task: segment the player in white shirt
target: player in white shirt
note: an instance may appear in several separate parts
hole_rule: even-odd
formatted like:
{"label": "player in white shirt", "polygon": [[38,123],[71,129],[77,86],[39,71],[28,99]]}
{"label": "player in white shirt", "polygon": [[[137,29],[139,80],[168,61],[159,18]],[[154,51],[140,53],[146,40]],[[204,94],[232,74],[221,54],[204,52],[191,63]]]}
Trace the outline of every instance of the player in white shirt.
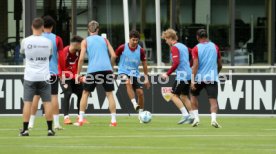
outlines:
{"label": "player in white shirt", "polygon": [[44,25],[43,27],[44,21],[40,18],[35,18],[32,23],[32,27],[33,35],[32,35],[22,40],[20,52],[25,55],[26,63],[24,77],[24,96],[23,119],[23,128],[19,135],[22,136],[29,136],[28,125],[30,117],[31,109],[32,102],[34,95],[38,93],[42,99],[45,111],[45,116],[47,121],[48,129],[48,136],[54,136],[55,132],[52,129],[52,123],[53,119],[51,99],[51,85],[46,82],[49,80],[50,75],[49,68],[49,61],[52,54],[52,45],[51,41],[42,36]]}

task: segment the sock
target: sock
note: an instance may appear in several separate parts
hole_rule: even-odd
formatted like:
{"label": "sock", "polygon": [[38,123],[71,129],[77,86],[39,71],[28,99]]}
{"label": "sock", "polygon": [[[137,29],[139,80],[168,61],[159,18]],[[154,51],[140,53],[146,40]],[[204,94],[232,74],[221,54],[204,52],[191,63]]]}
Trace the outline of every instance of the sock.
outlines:
{"label": "sock", "polygon": [[111,123],[115,123],[116,121],[116,113],[111,113]]}
{"label": "sock", "polygon": [[29,126],[33,126],[34,124],[35,119],[35,115],[31,115],[30,118],[29,122]]}
{"label": "sock", "polygon": [[53,115],[54,121],[54,126],[60,126],[59,121],[59,115],[57,114],[58,115]]}
{"label": "sock", "polygon": [[67,116],[64,116],[64,120],[65,119],[69,118],[69,115],[65,115]]}
{"label": "sock", "polygon": [[145,110],[143,109],[139,109],[139,114],[143,112]]}
{"label": "sock", "polygon": [[134,98],[132,99],[131,100],[131,101],[133,105],[137,105],[136,99]]}
{"label": "sock", "polygon": [[190,116],[193,118],[195,118],[195,116],[193,112],[194,111],[189,111]]}
{"label": "sock", "polygon": [[189,115],[185,107],[181,107],[183,108],[180,108],[180,110],[183,116],[188,116]]}
{"label": "sock", "polygon": [[28,129],[29,122],[23,122],[23,133],[25,130],[29,130]]}
{"label": "sock", "polygon": [[52,130],[52,121],[47,121],[48,130]]}
{"label": "sock", "polygon": [[199,119],[199,117],[198,110],[194,110],[192,111],[195,118]]}
{"label": "sock", "polygon": [[85,113],[84,111],[80,111],[79,114],[80,112],[79,117],[79,121],[81,121],[82,123]]}
{"label": "sock", "polygon": [[211,113],[211,121],[216,121],[216,113]]}

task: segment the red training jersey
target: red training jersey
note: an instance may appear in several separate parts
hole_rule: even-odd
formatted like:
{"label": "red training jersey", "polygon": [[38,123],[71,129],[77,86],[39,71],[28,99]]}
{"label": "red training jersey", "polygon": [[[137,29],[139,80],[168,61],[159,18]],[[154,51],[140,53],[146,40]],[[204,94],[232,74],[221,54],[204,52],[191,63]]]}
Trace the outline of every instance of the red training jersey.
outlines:
{"label": "red training jersey", "polygon": [[64,71],[71,72],[70,73],[69,73],[64,72],[65,75],[68,79],[70,76],[70,74],[71,73],[73,76],[73,78],[74,80],[77,73],[78,66],[78,62],[80,53],[78,52],[71,54],[69,51],[69,46],[67,46],[60,52],[59,53],[59,74],[60,78],[62,76],[62,72]]}

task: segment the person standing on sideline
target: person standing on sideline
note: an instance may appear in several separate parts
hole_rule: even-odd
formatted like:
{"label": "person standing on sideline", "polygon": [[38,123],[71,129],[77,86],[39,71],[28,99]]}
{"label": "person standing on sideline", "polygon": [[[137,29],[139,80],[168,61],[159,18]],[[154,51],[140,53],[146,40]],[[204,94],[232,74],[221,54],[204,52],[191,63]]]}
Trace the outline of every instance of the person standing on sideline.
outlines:
{"label": "person standing on sideline", "polygon": [[[150,87],[150,83],[148,79],[148,71],[146,58],[145,54],[145,50],[139,45],[138,44],[140,37],[140,35],[138,31],[134,30],[130,32],[129,37],[129,42],[124,44],[123,44],[117,48],[115,53],[116,53],[117,58],[120,57],[120,60],[118,66],[118,74],[124,76],[122,77],[127,79],[126,84],[127,92],[130,99],[136,111],[139,111],[139,115],[144,109],[144,95],[142,87],[138,80],[140,78],[139,67],[141,61],[143,63],[142,64],[144,72],[145,80],[144,84],[147,89]],[[138,97],[138,105],[135,98],[135,97],[135,92]]]}
{"label": "person standing on sideline", "polygon": [[49,61],[52,54],[52,44],[49,40],[42,36],[43,28],[43,20],[40,18],[35,18],[32,22],[32,27],[33,35],[30,36],[22,40],[20,52],[24,55],[26,62],[25,66],[24,79],[24,96],[23,119],[23,129],[19,135],[22,136],[29,136],[28,127],[31,112],[31,108],[34,95],[38,94],[42,99],[45,111],[45,117],[47,121],[48,129],[48,136],[54,136],[55,132],[52,129],[52,119],[53,121],[51,98],[51,85],[47,83],[47,79],[48,81],[50,76],[49,71]]}
{"label": "person standing on sideline", "polygon": [[[58,93],[58,89],[59,83],[58,85],[59,80],[58,75],[58,53],[62,51],[63,49],[63,44],[62,39],[58,36],[52,33],[52,31],[56,23],[54,19],[50,16],[45,16],[43,17],[44,23],[44,31],[43,36],[50,40],[52,42],[53,46],[53,52],[52,57],[50,61],[50,72],[51,76],[50,80],[51,88],[53,110],[54,124],[54,129],[59,130],[63,129],[62,128],[59,122],[59,112]],[[36,114],[40,97],[37,94],[34,98],[33,103],[31,115],[30,119],[29,128],[33,128],[35,119],[35,114]]]}
{"label": "person standing on sideline", "polygon": [[[90,92],[93,92],[98,84],[103,86],[106,93],[107,98],[109,102],[109,109],[111,113],[111,121],[110,126],[117,127],[116,116],[116,106],[113,94],[114,89],[113,68],[116,56],[113,48],[108,40],[98,35],[99,29],[99,22],[93,20],[93,21],[89,22],[88,27],[88,31],[90,35],[82,41],[81,46],[81,53],[79,58],[78,69],[78,75],[80,75],[86,52],[88,57],[88,65],[86,79],[84,83],[84,88],[81,100],[80,107],[80,112],[79,121],[73,124],[77,126],[82,126],[84,122],[83,121],[87,104],[88,97],[90,94]],[[109,54],[112,57],[110,62]]]}
{"label": "person standing on sideline", "polygon": [[64,96],[63,103],[62,101],[63,106],[64,120],[64,124],[72,124],[69,114],[70,100],[72,93],[75,93],[77,96],[77,102],[78,114],[79,116],[80,102],[81,98],[83,89],[82,84],[78,84],[75,82],[77,73],[79,56],[80,56],[81,47],[81,43],[83,39],[82,37],[78,36],[73,36],[73,37],[70,41],[70,45],[66,46],[59,54],[59,71],[60,83]]}
{"label": "person standing on sideline", "polygon": [[208,35],[206,29],[199,29],[196,36],[199,43],[193,48],[192,52],[193,60],[192,74],[191,92],[192,96],[191,97],[192,107],[194,111],[195,119],[192,125],[194,127],[199,125],[198,106],[198,101],[197,97],[202,89],[206,89],[210,105],[211,117],[211,125],[216,128],[220,128],[221,127],[216,120],[216,116],[218,109],[218,104],[217,100],[218,92],[218,74],[222,68],[221,59],[221,55],[218,46],[212,42],[208,40]]}
{"label": "person standing on sideline", "polygon": [[171,54],[172,64],[171,68],[167,71],[167,73],[162,74],[162,78],[165,79],[169,77],[174,71],[176,72],[176,76],[175,81],[172,88],[172,94],[171,99],[177,107],[181,112],[182,113],[182,117],[178,124],[182,124],[187,123],[191,124],[193,121],[193,117],[187,111],[191,112],[192,108],[191,107],[191,103],[188,97],[189,95],[191,75],[191,69],[189,59],[189,53],[188,49],[184,44],[177,42],[178,38],[176,34],[176,31],[172,29],[167,29],[167,30],[163,32],[162,37],[170,47],[171,49]]}

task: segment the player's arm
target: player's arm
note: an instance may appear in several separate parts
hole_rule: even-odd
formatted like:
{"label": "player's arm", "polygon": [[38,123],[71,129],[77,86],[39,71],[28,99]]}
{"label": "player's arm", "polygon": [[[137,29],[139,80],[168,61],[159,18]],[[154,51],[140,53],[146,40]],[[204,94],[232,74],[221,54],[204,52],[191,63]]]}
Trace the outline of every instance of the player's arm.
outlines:
{"label": "player's arm", "polygon": [[191,88],[194,89],[195,89],[194,85],[195,83],[195,78],[198,71],[199,64],[198,57],[198,48],[196,47],[194,47],[192,51],[193,63],[192,71],[191,84]]}
{"label": "player's arm", "polygon": [[53,52],[53,46],[52,42],[49,43],[50,47],[50,51],[49,62],[51,60]]}
{"label": "player's arm", "polygon": [[66,48],[64,48],[63,51],[59,52],[58,55],[59,55],[58,62],[58,67],[59,65],[58,69],[59,73],[59,76],[62,80],[63,70],[65,70],[65,58],[66,58],[64,54],[63,53],[65,52]]}
{"label": "player's arm", "polygon": [[172,59],[173,65],[171,67],[167,72],[166,74],[169,76],[176,70],[180,62],[179,55],[179,51],[177,47],[173,46],[171,47]]}
{"label": "player's arm", "polygon": [[109,53],[110,57],[111,55],[111,60],[112,68],[113,68],[115,64],[116,56],[113,48],[109,41],[106,39],[107,44]]}
{"label": "player's arm", "polygon": [[141,55],[140,53],[143,68],[145,79],[145,80],[144,84],[147,89],[151,88],[150,87],[150,82],[148,76],[148,70],[146,58],[145,50],[142,48],[141,49],[141,53],[140,51]]}
{"label": "player's arm", "polygon": [[125,45],[124,44],[120,45],[115,51],[115,54],[116,58],[120,57],[122,54],[124,50]]}
{"label": "player's arm", "polygon": [[192,51],[192,49],[190,48],[188,48],[189,57],[190,67],[194,66],[193,65]]}
{"label": "player's arm", "polygon": [[77,76],[79,76],[82,70],[82,68],[84,61],[85,56],[87,48],[87,42],[85,38],[81,43],[81,50],[79,58],[78,65]]}
{"label": "player's arm", "polygon": [[60,39],[62,38],[58,36],[56,37],[57,49],[58,53],[63,51],[64,48],[62,39]]}
{"label": "player's arm", "polygon": [[221,72],[222,66],[221,54],[218,46],[216,46],[217,54],[218,59],[217,57],[218,71],[219,74],[220,70]]}

